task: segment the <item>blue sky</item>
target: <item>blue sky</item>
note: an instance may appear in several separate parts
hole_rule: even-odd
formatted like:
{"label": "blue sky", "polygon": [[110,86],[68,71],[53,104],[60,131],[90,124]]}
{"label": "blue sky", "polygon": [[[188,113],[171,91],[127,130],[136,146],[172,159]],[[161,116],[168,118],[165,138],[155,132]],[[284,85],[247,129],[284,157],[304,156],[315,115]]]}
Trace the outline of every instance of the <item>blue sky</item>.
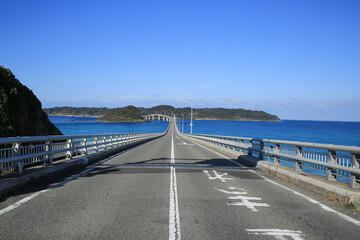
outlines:
{"label": "blue sky", "polygon": [[141,1],[137,0],[127,1],[48,1],[0,1],[1,10],[0,19],[2,26],[0,41],[0,65],[10,68],[19,80],[33,90],[45,107],[62,106],[91,106],[122,107],[130,104],[147,107],[163,104],[168,104],[178,107],[191,106],[187,99],[194,98],[194,107],[221,107],[263,110],[287,119],[360,121],[360,1],[342,0],[313,0],[309,1],[275,0],[233,1],[227,0]]}

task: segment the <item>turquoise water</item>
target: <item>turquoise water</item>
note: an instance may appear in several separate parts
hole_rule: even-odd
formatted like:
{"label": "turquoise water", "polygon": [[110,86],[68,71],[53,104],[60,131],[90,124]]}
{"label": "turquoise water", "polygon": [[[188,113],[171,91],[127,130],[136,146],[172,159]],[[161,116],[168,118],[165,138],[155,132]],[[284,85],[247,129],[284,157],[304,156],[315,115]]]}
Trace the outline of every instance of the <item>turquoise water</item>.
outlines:
{"label": "turquoise water", "polygon": [[[313,121],[284,120],[280,122],[261,122],[239,121],[194,120],[193,134],[208,134],[271,139],[299,141],[354,146],[360,146],[360,122]],[[96,118],[88,117],[76,117],[54,116],[49,116],[50,120],[66,135],[90,134],[123,133],[137,133],[160,132],[164,132],[168,126],[168,122],[156,121],[148,123],[106,123],[96,122]],[[184,120],[184,133],[190,133],[190,121]],[[182,124],[178,124],[181,131],[182,129]]]}

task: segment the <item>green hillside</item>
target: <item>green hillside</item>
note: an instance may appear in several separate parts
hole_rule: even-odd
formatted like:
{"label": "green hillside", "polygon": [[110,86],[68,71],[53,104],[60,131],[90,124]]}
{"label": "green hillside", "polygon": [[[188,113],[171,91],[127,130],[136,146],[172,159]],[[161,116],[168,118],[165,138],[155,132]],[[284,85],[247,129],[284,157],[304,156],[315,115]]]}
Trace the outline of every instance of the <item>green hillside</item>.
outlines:
{"label": "green hillside", "polygon": [[[276,115],[272,115],[262,111],[257,111],[241,109],[212,108],[211,108],[194,108],[193,111],[193,119],[226,120],[253,121],[281,121]],[[120,111],[123,108],[95,108],[79,107],[81,108],[73,107],[57,107],[53,108],[47,108],[43,110],[51,115],[63,115],[86,116],[93,116],[97,117],[102,116]],[[176,108],[172,106],[168,105],[160,105],[155,107],[147,108],[141,107],[137,108],[141,115],[147,115],[156,113],[171,116],[174,114],[180,118],[183,114],[185,119],[190,119],[190,114],[191,110],[190,107],[182,108]]]}
{"label": "green hillside", "polygon": [[137,108],[133,106],[128,106],[123,108],[112,111],[99,118],[98,121],[113,122],[145,122],[144,118],[141,116],[143,116]]}

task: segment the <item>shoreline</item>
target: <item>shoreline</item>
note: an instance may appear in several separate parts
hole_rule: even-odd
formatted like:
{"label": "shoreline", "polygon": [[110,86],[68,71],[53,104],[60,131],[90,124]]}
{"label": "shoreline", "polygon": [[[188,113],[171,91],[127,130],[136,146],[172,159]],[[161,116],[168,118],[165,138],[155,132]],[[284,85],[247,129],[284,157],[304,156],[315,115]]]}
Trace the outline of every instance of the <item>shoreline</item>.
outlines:
{"label": "shoreline", "polygon": [[98,120],[98,119],[103,116],[99,116],[85,115],[64,115],[52,114],[48,114],[48,116],[52,116],[69,117],[89,117],[96,118],[96,120],[94,121],[98,122],[115,123],[142,123],[151,122],[146,120],[142,121],[110,121]]}
{"label": "shoreline", "polygon": [[[282,120],[281,119],[277,120],[262,120],[244,119],[225,119],[207,118],[198,118],[192,120],[199,120],[218,121],[242,121],[261,122],[282,122]],[[103,116],[84,115],[67,115],[61,114],[63,115],[55,114],[48,114],[48,116],[55,116],[74,117],[88,117],[99,118]],[[117,123],[140,123],[151,122],[151,121],[120,121]],[[114,122],[112,121],[101,121],[95,120],[98,122]],[[191,120],[189,119],[184,119],[187,120]]]}
{"label": "shoreline", "polygon": [[[196,119],[192,119],[195,120],[201,120],[218,121],[244,121],[261,122],[282,122],[282,120],[281,119],[277,120],[260,120],[244,119],[224,119],[208,118],[198,118]],[[190,120],[189,118],[188,120]]]}
{"label": "shoreline", "polygon": [[108,121],[100,120],[96,120],[96,122],[112,123],[146,123],[150,121]]}
{"label": "shoreline", "polygon": [[72,117],[88,117],[99,118],[103,116],[86,115],[75,115],[59,114],[46,114],[49,116],[57,116]]}

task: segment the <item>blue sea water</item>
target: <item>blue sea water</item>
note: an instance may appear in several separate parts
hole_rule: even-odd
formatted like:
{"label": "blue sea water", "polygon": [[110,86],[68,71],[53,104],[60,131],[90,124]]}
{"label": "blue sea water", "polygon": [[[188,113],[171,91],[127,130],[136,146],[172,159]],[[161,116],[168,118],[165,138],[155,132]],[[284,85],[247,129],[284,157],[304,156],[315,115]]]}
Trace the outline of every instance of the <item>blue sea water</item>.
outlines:
{"label": "blue sea water", "polygon": [[[360,146],[360,122],[313,121],[285,120],[278,122],[263,122],[241,121],[227,121],[205,120],[194,120],[193,134],[208,134],[233,136],[272,139],[298,141],[331,144],[354,146]],[[168,126],[168,122],[156,121],[145,123],[107,123],[97,122],[96,118],[90,117],[49,116],[49,118],[65,135],[91,134],[124,133],[135,133],[164,132]],[[184,133],[190,133],[190,120],[184,120]],[[180,132],[182,129],[182,122],[179,125]]]}
{"label": "blue sea water", "polygon": [[90,117],[80,117],[58,116],[49,116],[50,121],[54,123],[60,130],[64,135],[70,135],[93,134],[106,134],[129,133],[152,133],[154,132],[158,133],[166,131],[168,124],[167,122],[157,121],[146,123],[120,123],[98,122],[95,120],[98,118]]}

